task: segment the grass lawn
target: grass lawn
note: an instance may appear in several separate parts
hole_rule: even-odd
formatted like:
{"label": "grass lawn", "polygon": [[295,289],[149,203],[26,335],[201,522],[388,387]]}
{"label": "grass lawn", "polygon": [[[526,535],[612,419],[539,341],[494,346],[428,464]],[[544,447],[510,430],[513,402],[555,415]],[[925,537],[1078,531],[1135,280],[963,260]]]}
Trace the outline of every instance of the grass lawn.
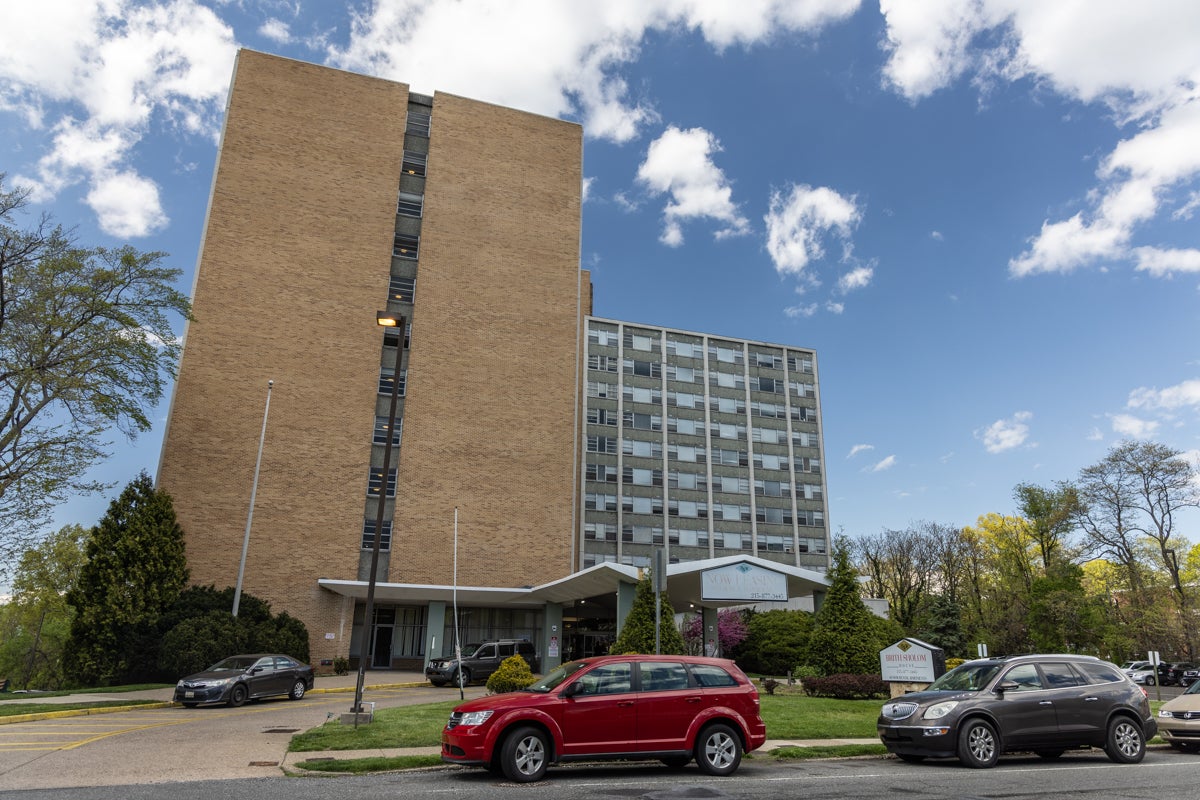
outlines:
{"label": "grass lawn", "polygon": [[130,700],[106,701],[79,703],[44,703],[25,701],[0,703],[0,717],[17,716],[21,715],[51,712],[93,709],[111,707],[123,707],[156,703],[161,701],[132,699]]}
{"label": "grass lawn", "polygon": [[[458,700],[430,704],[377,710],[373,722],[356,728],[335,720],[293,737],[289,749],[293,752],[309,752],[404,747],[439,746],[441,731]],[[882,700],[836,700],[809,697],[800,693],[783,694],[761,695],[762,711],[769,739],[871,738],[876,737],[875,724]]]}

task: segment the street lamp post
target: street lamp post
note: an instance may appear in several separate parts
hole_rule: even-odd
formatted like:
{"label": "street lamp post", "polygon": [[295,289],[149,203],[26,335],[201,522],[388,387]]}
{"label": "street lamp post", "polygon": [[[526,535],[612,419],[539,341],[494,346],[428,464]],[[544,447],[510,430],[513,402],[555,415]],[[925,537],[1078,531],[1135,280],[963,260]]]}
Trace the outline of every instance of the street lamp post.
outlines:
{"label": "street lamp post", "polygon": [[251,494],[238,574],[232,608],[232,616],[237,618],[239,609],[252,522],[254,508],[268,417],[273,380],[268,380],[268,390],[265,406]]}
{"label": "street lamp post", "polygon": [[395,420],[399,395],[400,371],[404,347],[405,319],[402,315],[382,311],[377,313],[377,324],[384,327],[394,327],[399,329],[399,336],[386,434],[381,481],[364,613],[363,636],[361,643],[353,711],[356,725],[363,711],[362,698],[367,658],[373,626],[374,599],[385,511],[386,491],[393,450]]}

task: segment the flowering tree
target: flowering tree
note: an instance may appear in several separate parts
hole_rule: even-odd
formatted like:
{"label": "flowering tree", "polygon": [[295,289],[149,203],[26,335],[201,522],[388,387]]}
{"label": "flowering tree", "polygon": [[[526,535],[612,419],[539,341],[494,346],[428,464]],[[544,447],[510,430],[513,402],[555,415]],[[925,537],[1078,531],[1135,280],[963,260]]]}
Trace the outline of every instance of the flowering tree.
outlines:
{"label": "flowering tree", "polygon": [[[721,609],[718,613],[717,635],[722,654],[727,654],[735,647],[747,638],[748,632],[742,613],[735,609]],[[689,652],[695,654],[704,654],[706,641],[702,615],[697,614],[689,618],[684,625],[682,633]]]}

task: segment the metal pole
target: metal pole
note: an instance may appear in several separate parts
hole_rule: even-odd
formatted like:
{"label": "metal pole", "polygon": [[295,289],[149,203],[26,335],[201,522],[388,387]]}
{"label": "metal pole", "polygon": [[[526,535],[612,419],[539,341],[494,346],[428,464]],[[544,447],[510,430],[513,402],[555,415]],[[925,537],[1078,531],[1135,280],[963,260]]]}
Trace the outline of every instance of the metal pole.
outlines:
{"label": "metal pole", "polygon": [[359,663],[353,709],[356,729],[362,711],[362,698],[367,657],[370,650],[370,638],[373,632],[374,598],[377,580],[377,572],[385,512],[386,491],[393,449],[395,420],[399,393],[400,377],[405,335],[405,319],[399,316],[396,325],[400,333],[394,370],[381,482],[366,599],[364,612],[363,637],[360,646]]}
{"label": "metal pole", "polygon": [[237,618],[239,609],[246,563],[254,508],[262,456],[264,446],[273,380],[268,380],[268,389],[257,455],[247,520],[244,535],[242,551],[232,608],[232,616]]}
{"label": "metal pole", "polygon": [[455,506],[454,517],[453,566],[453,606],[455,641],[455,652],[458,665],[457,674],[461,700],[465,699],[462,674],[462,662],[461,639],[459,629],[459,624],[457,600],[457,573],[458,531],[458,508]]}

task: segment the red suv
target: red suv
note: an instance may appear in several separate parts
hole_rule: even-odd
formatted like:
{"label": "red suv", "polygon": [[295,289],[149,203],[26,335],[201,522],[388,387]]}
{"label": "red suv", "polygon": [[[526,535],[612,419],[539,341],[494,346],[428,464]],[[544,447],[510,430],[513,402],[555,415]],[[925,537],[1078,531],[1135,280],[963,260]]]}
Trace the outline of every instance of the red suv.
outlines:
{"label": "red suv", "polygon": [[456,706],[442,735],[442,761],[449,763],[485,767],[519,783],[542,779],[549,764],[583,760],[610,759],[659,759],[671,767],[683,767],[694,757],[701,772],[712,775],[730,775],[738,768],[743,753],[759,748],[767,738],[756,688],[731,660],[689,656],[627,655],[589,658],[563,664],[525,690],[484,697]]}

